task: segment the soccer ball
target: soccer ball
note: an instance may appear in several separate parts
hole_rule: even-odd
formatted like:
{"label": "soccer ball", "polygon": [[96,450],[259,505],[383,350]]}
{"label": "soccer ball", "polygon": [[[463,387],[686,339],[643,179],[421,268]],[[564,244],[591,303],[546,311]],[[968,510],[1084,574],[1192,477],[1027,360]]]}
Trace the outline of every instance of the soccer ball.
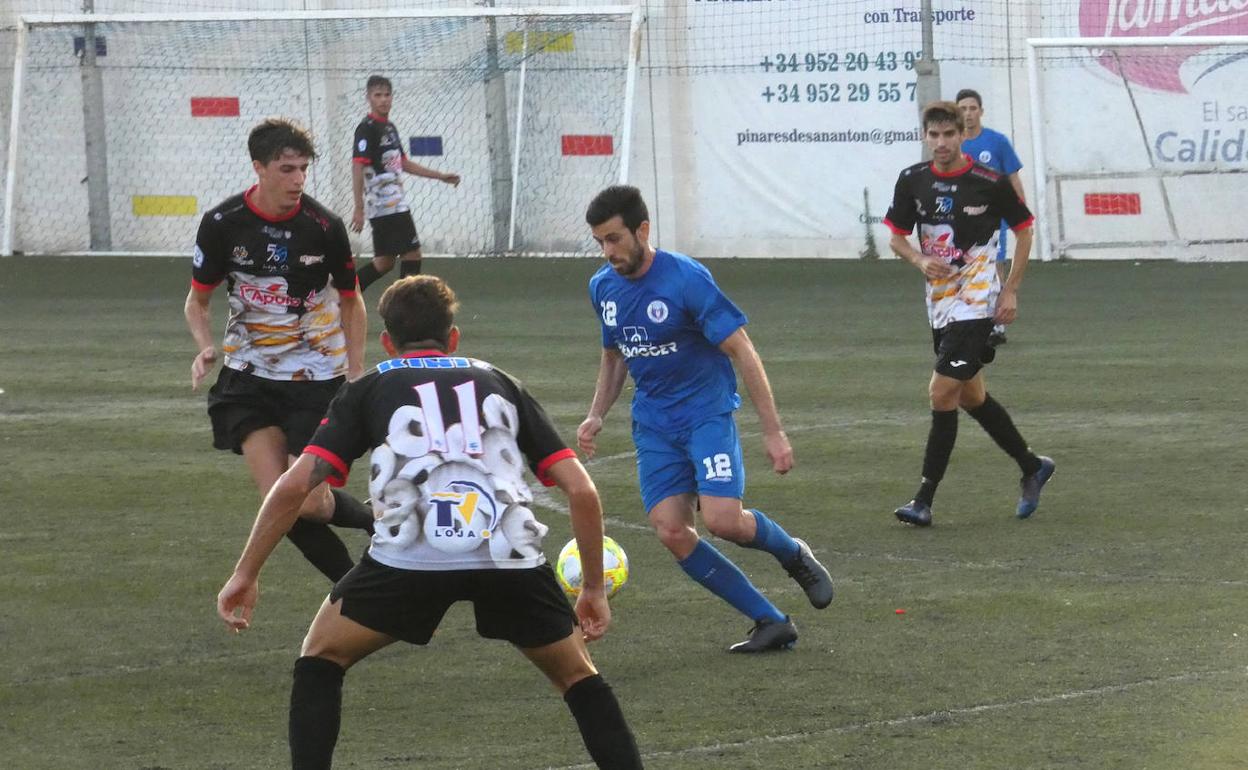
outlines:
{"label": "soccer ball", "polygon": [[[617,542],[609,537],[603,536],[603,567],[605,592],[608,598],[613,597],[627,581],[629,576],[629,565],[627,555]],[[579,551],[575,538],[566,544],[559,554],[556,564],[556,576],[565,593],[574,600],[580,595],[582,581],[582,570]]]}

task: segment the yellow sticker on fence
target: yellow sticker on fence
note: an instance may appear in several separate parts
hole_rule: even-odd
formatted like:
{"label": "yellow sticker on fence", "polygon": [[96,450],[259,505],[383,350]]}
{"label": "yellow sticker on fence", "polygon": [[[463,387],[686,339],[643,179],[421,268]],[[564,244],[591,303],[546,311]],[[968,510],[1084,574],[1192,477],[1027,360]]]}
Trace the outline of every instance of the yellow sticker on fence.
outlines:
{"label": "yellow sticker on fence", "polygon": [[149,195],[137,195],[132,197],[132,208],[134,216],[194,216],[198,211],[197,200],[196,196]]}
{"label": "yellow sticker on fence", "polygon": [[511,31],[505,37],[505,45],[507,54],[522,54],[526,51],[524,35],[527,35],[527,53],[547,52],[562,53],[575,51],[574,32],[540,31],[531,31],[524,33],[517,31]]}

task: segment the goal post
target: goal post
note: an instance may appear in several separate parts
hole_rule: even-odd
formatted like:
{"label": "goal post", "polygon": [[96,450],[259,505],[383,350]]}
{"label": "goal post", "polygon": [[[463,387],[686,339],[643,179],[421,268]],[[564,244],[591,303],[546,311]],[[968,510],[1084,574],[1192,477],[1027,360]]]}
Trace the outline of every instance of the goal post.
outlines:
{"label": "goal post", "polygon": [[[188,254],[201,214],[255,181],[245,147],[249,129],[268,116],[288,117],[311,130],[318,152],[305,191],[348,220],[352,214],[351,145],[355,128],[368,112],[364,84],[371,74],[387,75],[395,84],[392,114],[408,157],[422,165],[461,176],[459,187],[405,174],[404,191],[426,255],[589,254],[594,246],[582,217],[587,200],[606,185],[627,181],[639,45],[644,18],[637,4],[331,11],[92,14],[34,14],[22,16],[12,46],[13,83],[9,97],[0,233],[0,253]],[[357,253],[372,252],[368,231],[353,238]]]}
{"label": "goal post", "polygon": [[1207,260],[1241,258],[1248,241],[1248,184],[1248,97],[1241,86],[1248,74],[1248,36],[1034,38],[1026,41],[1038,227],[1038,258],[1060,257]]}

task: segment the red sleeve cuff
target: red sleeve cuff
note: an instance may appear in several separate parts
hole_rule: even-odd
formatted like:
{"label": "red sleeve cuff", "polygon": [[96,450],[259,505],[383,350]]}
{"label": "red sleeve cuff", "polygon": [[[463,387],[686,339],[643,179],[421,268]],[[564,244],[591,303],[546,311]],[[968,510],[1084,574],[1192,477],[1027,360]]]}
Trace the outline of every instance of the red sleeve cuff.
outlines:
{"label": "red sleeve cuff", "polygon": [[882,221],[893,233],[910,236],[913,228],[909,229],[903,229],[896,225],[886,217]]}
{"label": "red sleeve cuff", "polygon": [[1030,228],[1034,223],[1035,219],[1034,215],[1025,221],[1015,226],[1010,227],[1012,231],[1016,232]]}
{"label": "red sleeve cuff", "polygon": [[548,456],[537,464],[536,475],[539,481],[546,487],[555,486],[555,482],[549,477],[548,472],[549,468],[560,461],[571,458],[575,460],[575,452],[569,448],[564,448]]}
{"label": "red sleeve cuff", "polygon": [[[354,288],[350,289],[338,289],[340,296],[345,297],[355,297],[358,291]],[[358,279],[355,285],[358,286]]]}
{"label": "red sleeve cuff", "polygon": [[191,285],[194,290],[202,292],[211,292],[222,282],[219,280],[213,284],[204,283],[192,278]]}
{"label": "red sleeve cuff", "polygon": [[331,474],[327,480],[331,487],[341,487],[345,485],[349,472],[349,466],[333,452],[318,446],[309,445],[303,449],[303,454],[310,454],[327,462],[334,468],[337,473]]}
{"label": "red sleeve cuff", "polygon": [[352,158],[353,163],[364,165],[371,163],[371,159],[364,157],[357,157]]}

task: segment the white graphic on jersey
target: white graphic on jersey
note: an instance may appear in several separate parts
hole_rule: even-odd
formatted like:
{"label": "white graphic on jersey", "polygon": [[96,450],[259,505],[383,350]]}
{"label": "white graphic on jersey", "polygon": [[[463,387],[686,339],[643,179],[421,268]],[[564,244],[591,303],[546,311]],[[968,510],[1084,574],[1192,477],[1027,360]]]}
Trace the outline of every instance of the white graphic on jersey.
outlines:
{"label": "white graphic on jersey", "polygon": [[646,310],[648,319],[656,323],[661,323],[667,319],[669,312],[667,305],[662,300],[655,300],[648,305]]}
{"label": "white graphic on jersey", "polygon": [[974,206],[967,206],[963,208],[964,213],[970,216],[976,216],[983,215],[988,209],[987,203],[982,205]]}
{"label": "white graphic on jersey", "polygon": [[367,148],[368,144],[367,139],[361,138],[357,144],[357,148],[359,152],[365,152]]}
{"label": "white graphic on jersey", "polygon": [[979,162],[984,164],[988,164],[992,161],[992,156],[991,152],[987,150],[984,150],[979,153],[978,158]]}
{"label": "white graphic on jersey", "polygon": [[404,212],[409,210],[404,198],[404,190],[402,180],[402,152],[398,149],[391,149],[382,153],[381,164],[384,170],[380,172],[376,171],[371,164],[364,167],[365,196],[366,215],[369,219]]}
{"label": "white graphic on jersey", "polygon": [[992,316],[1001,285],[995,269],[998,235],[995,229],[987,244],[975,244],[964,250],[956,246],[953,227],[948,224],[920,224],[919,231],[921,251],[959,269],[952,277],[938,279],[928,279],[926,286],[926,298],[930,324],[935,329],[939,329],[954,321],[975,320]]}
{"label": "white graphic on jersey", "polygon": [[277,380],[324,380],[346,374],[346,340],[340,323],[339,294],[331,286],[311,291],[305,296],[291,296],[286,278],[271,276],[256,276],[235,270],[231,275],[233,287],[228,300],[229,313],[223,345],[226,366],[238,370],[246,370],[260,377]]}
{"label": "white graphic on jersey", "polygon": [[950,213],[953,209],[953,198],[946,196],[939,196],[935,198],[936,204],[936,213],[941,214]]}
{"label": "white graphic on jersey", "polygon": [[[528,509],[534,497],[523,477],[526,462],[516,443],[520,419],[515,405],[497,393],[488,395],[477,410],[475,381],[470,380],[454,387],[462,421],[445,426],[436,389],[431,381],[414,386],[421,405],[409,404],[396,409],[390,418],[386,441],[372,451],[369,488],[377,524],[372,546],[385,563],[412,568],[428,568],[441,562],[451,568],[515,561],[540,562],[542,555],[541,541],[547,530]],[[488,541],[488,549],[478,550]]]}
{"label": "white graphic on jersey", "polygon": [[604,325],[608,327],[615,327],[617,323],[617,306],[615,302],[607,300],[600,303],[602,317]]}
{"label": "white graphic on jersey", "polygon": [[194,267],[199,268],[203,266],[205,255],[197,243],[194,249],[192,262]]}
{"label": "white graphic on jersey", "polygon": [[623,334],[626,341],[636,343],[648,341],[648,330],[643,326],[625,326],[623,330]]}

